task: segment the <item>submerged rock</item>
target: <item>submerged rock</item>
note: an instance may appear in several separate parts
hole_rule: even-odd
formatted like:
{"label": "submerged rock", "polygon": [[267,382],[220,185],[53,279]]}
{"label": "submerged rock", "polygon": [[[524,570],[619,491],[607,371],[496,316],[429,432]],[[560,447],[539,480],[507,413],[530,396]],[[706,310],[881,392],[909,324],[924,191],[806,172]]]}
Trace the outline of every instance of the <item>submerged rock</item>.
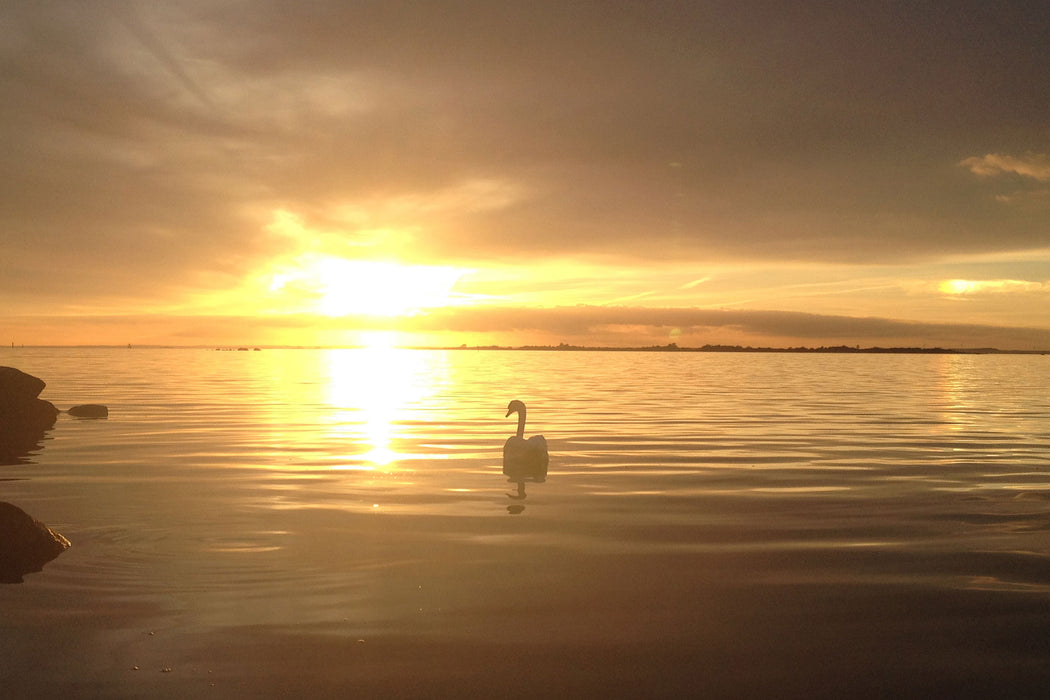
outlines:
{"label": "submerged rock", "polygon": [[0,463],[18,463],[30,452],[38,448],[45,434],[55,423],[59,412],[51,402],[37,398],[46,385],[43,380],[11,367],[0,367]]}
{"label": "submerged rock", "polygon": [[89,418],[103,418],[108,417],[108,409],[105,405],[95,404],[85,404],[71,407],[67,412],[70,416]]}
{"label": "submerged rock", "polygon": [[22,583],[24,574],[41,571],[44,564],[52,560],[70,546],[70,542],[64,537],[12,504],[0,501],[0,583]]}

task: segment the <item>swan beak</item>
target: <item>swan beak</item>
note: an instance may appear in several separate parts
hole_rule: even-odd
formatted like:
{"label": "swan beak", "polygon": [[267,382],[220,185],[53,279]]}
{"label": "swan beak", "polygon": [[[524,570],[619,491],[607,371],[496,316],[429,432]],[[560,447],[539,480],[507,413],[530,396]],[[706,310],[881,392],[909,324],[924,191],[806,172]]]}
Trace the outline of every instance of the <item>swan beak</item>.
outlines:
{"label": "swan beak", "polygon": [[514,411],[508,410],[505,416],[505,417],[509,417],[512,413]]}

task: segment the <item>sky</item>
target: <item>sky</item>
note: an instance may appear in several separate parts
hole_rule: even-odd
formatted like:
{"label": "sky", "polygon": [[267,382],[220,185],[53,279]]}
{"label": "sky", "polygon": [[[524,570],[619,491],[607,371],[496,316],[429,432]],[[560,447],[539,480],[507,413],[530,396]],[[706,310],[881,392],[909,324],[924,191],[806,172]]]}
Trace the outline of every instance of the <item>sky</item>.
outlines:
{"label": "sky", "polygon": [[171,0],[161,3],[38,0],[0,6],[0,344],[323,345],[699,345],[724,344],[782,347],[835,345],[1050,349],[1050,6],[1047,2],[867,2],[637,1],[348,2]]}

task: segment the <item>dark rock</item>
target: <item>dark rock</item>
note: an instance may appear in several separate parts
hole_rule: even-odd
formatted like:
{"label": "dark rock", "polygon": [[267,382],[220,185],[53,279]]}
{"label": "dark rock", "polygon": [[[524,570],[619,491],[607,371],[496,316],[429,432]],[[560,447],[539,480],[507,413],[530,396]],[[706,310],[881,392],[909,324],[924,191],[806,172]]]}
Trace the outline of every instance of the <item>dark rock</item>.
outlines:
{"label": "dark rock", "polygon": [[68,411],[68,414],[75,417],[92,418],[103,418],[108,417],[108,409],[106,406],[97,404],[85,404],[71,407]]}
{"label": "dark rock", "polygon": [[41,571],[44,564],[54,559],[71,544],[67,539],[12,504],[0,501],[0,583],[22,583],[24,574]]}
{"label": "dark rock", "polygon": [[7,397],[12,401],[35,399],[42,391],[46,385],[43,380],[11,367],[0,366],[0,397]]}
{"label": "dark rock", "polygon": [[38,449],[45,433],[53,426],[59,411],[50,402],[36,398],[46,385],[43,380],[11,367],[0,367],[0,463],[19,463],[31,451]]}

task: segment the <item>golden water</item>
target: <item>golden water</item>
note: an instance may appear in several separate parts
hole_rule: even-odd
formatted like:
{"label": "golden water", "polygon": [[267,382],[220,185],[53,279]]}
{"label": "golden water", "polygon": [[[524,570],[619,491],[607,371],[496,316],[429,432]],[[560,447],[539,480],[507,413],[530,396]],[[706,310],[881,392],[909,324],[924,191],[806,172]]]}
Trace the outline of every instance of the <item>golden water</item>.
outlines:
{"label": "golden water", "polygon": [[[334,696],[532,695],[536,692],[576,695],[826,696],[941,693],[1022,695],[1050,679],[1050,363],[1046,356],[736,354],[367,350],[223,352],[201,350],[9,349],[0,360],[48,381],[43,396],[62,408],[93,401],[110,406],[108,420],[61,418],[28,464],[0,466],[0,500],[13,502],[68,537],[74,546],[19,585],[0,586],[0,682],[24,694],[122,697],[259,696],[280,687]],[[529,405],[526,435],[545,434],[551,451],[550,475],[520,502],[501,474],[500,451],[516,420],[503,415],[513,397]]]}

